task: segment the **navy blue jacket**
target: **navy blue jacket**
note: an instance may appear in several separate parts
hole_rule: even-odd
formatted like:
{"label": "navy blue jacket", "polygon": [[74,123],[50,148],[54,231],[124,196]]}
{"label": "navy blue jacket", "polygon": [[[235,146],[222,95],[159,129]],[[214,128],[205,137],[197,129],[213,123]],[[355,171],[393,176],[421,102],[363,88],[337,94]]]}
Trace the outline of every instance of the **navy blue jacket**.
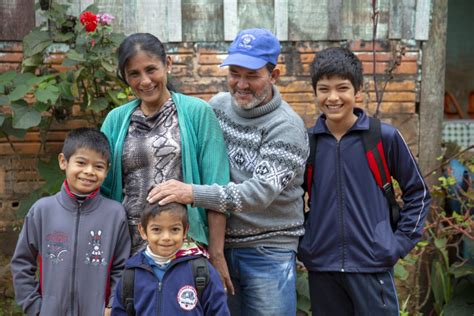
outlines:
{"label": "navy blue jacket", "polygon": [[381,190],[377,185],[367,163],[360,131],[369,129],[369,119],[363,111],[357,108],[353,111],[358,117],[356,123],[338,142],[327,128],[324,114],[319,118],[316,124],[311,130],[318,138],[312,185],[311,209],[305,225],[306,232],[301,241],[298,252],[300,258],[309,271],[332,271],[369,273],[386,271],[392,269],[397,260],[407,255],[421,237],[424,221],[429,208],[430,198],[429,191],[413,156],[398,130],[390,125],[382,123],[382,140],[388,166],[392,176],[397,180],[403,193],[402,198],[404,203],[396,231],[392,232],[390,224],[390,215],[388,203]]}
{"label": "navy blue jacket", "polygon": [[[162,282],[157,278],[147,260],[144,253],[141,252],[127,260],[125,264],[126,268],[135,268],[134,303],[136,314],[145,316],[150,315],[156,316],[161,315],[165,316],[172,315],[212,315],[225,316],[230,315],[227,305],[227,297],[224,291],[219,275],[208,261],[210,276],[210,280],[203,292],[202,297],[202,302],[198,301],[194,278],[191,264],[189,260],[197,256],[191,256],[179,257],[171,262],[163,277]],[[121,302],[122,279],[116,288],[116,295],[113,304],[112,315],[127,315],[124,307]]]}

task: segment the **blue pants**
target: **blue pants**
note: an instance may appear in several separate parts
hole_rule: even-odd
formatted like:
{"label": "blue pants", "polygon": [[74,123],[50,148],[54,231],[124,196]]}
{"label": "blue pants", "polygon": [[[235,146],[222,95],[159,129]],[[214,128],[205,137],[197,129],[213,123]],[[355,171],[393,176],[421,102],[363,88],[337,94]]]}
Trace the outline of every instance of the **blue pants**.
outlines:
{"label": "blue pants", "polygon": [[225,254],[230,274],[235,289],[236,295],[228,295],[228,304],[232,316],[256,316],[260,315],[265,316],[291,316],[296,314],[296,273],[295,252],[288,249],[259,246],[255,248],[237,248],[225,249]]}
{"label": "blue pants", "polygon": [[390,316],[399,315],[399,310],[397,294],[391,272],[371,273],[352,273],[330,272],[312,272],[308,272],[309,280],[312,314],[313,316],[334,315],[342,316],[363,315],[388,315]]}

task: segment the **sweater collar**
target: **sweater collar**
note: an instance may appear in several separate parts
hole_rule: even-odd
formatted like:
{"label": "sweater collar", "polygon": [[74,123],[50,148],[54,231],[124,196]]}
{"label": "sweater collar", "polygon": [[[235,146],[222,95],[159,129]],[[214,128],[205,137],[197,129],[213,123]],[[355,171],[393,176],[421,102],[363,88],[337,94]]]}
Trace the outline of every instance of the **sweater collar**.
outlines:
{"label": "sweater collar", "polygon": [[81,213],[93,211],[100,204],[100,200],[101,196],[98,189],[86,196],[84,200],[79,200],[71,191],[68,186],[67,181],[64,181],[62,185],[61,190],[59,193],[59,200],[62,206],[69,211],[77,211],[78,208],[81,207]]}
{"label": "sweater collar", "polygon": [[281,101],[281,96],[277,88],[273,84],[272,88],[273,92],[273,98],[267,103],[263,105],[247,110],[240,107],[236,104],[233,97],[231,95],[231,104],[233,109],[235,113],[241,117],[246,118],[255,118],[269,113],[273,111],[278,108],[281,104],[282,100]]}

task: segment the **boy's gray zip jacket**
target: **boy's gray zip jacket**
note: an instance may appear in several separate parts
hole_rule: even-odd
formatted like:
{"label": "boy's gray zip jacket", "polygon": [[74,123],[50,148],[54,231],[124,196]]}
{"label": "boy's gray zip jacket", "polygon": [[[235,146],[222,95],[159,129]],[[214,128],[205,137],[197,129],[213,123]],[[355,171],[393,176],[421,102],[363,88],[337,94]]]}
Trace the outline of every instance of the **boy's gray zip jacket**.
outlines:
{"label": "boy's gray zip jacket", "polygon": [[381,125],[383,148],[391,175],[397,180],[402,193],[403,205],[396,230],[392,231],[390,224],[390,213],[387,200],[376,182],[367,162],[360,132],[369,129],[369,119],[362,110],[355,108],[354,113],[359,117],[350,130],[338,141],[330,132],[325,123],[325,115],[321,116],[310,132],[317,135],[318,139],[312,183],[311,209],[305,224],[305,233],[299,245],[298,256],[309,271],[349,272],[370,273],[387,271],[392,269],[397,260],[407,255],[422,236],[424,221],[428,211],[430,202],[430,194],[415,160],[406,143],[397,129],[385,123]]}
{"label": "boy's gray zip jacket", "polygon": [[106,304],[111,305],[115,286],[118,282],[126,260],[130,254],[130,238],[124,209],[120,203],[106,198],[97,193],[82,202],[77,201],[63,184],[61,191],[55,195],[38,200],[29,211],[25,219],[11,264],[14,283],[16,301],[27,315],[75,316],[80,315],[103,315]]}

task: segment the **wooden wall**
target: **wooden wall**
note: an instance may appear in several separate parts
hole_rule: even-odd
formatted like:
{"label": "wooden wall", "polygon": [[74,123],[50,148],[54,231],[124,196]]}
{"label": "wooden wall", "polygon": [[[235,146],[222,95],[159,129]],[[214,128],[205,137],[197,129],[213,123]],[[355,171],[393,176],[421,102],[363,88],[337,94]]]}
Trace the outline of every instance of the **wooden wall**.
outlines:
{"label": "wooden wall", "polygon": [[[53,0],[71,4],[71,15],[78,15],[91,4],[96,4],[102,12],[110,13],[116,17],[116,27],[127,34],[138,32],[151,32],[166,42],[198,42],[231,41],[239,30],[252,27],[264,27],[274,32],[281,41],[335,40],[333,41],[360,39],[369,41],[372,37],[372,0],[216,0]],[[377,39],[394,39],[427,40],[431,6],[431,0],[377,0],[377,6],[380,11]],[[0,40],[20,40],[32,26],[33,0],[0,0],[0,19],[5,22],[0,33]],[[36,15],[37,24],[41,21],[41,17]]]}

